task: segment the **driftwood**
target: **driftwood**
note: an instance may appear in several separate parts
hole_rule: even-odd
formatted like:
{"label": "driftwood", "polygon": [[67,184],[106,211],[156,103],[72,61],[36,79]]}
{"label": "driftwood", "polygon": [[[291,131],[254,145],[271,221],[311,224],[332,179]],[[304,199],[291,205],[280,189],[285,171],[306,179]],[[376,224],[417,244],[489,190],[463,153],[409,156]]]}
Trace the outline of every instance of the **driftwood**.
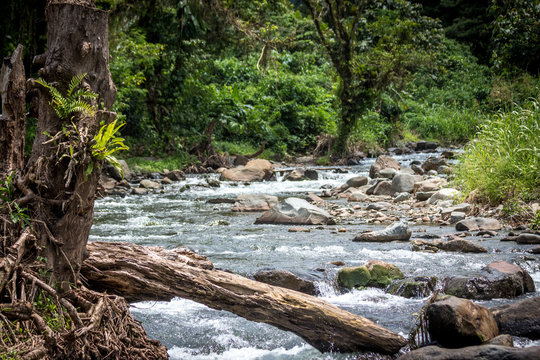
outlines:
{"label": "driftwood", "polygon": [[360,316],[350,313],[320,299],[295,291],[262,283],[233,274],[215,269],[209,260],[186,249],[167,250],[157,247],[145,247],[124,243],[102,243],[94,242],[88,244],[89,258],[84,261],[81,270],[82,277],[92,289],[124,296],[128,301],[157,300],[168,300],[174,297],[180,297],[196,301],[218,310],[226,310],[252,321],[263,322],[294,333],[322,352],[331,351],[347,352],[368,351],[390,354],[398,352],[407,343],[404,338]]}

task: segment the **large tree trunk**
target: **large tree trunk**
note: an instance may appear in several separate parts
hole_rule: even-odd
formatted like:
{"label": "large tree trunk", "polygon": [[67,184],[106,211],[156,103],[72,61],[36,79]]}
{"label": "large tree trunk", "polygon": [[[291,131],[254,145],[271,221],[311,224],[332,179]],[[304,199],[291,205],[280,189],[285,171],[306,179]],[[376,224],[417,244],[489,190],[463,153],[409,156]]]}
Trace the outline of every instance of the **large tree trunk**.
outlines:
{"label": "large tree trunk", "polygon": [[20,44],[10,57],[5,58],[0,71],[0,93],[2,100],[2,113],[0,116],[0,176],[3,177],[7,174],[16,169],[21,169],[24,164],[24,144],[26,124],[26,84],[25,72],[22,57],[23,48]]}
{"label": "large tree trunk", "polygon": [[[107,123],[115,119],[115,114],[107,111],[113,103],[116,92],[109,70],[108,29],[108,14],[94,7],[93,0],[73,0],[62,2],[50,1],[47,7],[47,52],[37,57],[34,62],[42,66],[38,74],[65,94],[70,82],[75,75],[86,74],[82,86],[98,94],[99,98],[94,105],[105,106],[94,116],[79,114],[69,119],[60,119],[49,103],[50,97],[47,89],[33,84],[37,93],[37,110],[38,124],[31,156],[24,173],[18,182],[19,187],[32,198],[33,218],[37,220],[41,255],[47,258],[55,279],[64,284],[68,282],[76,283],[80,266],[85,255],[85,248],[93,218],[94,198],[102,163],[91,158],[91,142],[100,125],[100,121]],[[89,174],[85,173],[92,165],[94,170]],[[74,155],[70,155],[70,148],[74,150]]]}
{"label": "large tree trunk", "polygon": [[168,300],[176,296],[193,300],[219,310],[226,310],[252,321],[263,322],[297,334],[320,351],[354,352],[367,350],[391,354],[398,352],[406,343],[405,339],[389,330],[385,329],[362,317],[348,312],[315,297],[291,290],[258,282],[227,272],[214,269],[212,263],[204,257],[184,249],[168,250],[157,247],[145,247],[124,243],[95,243],[88,243],[89,258],[83,263],[81,274],[91,288],[123,296],[130,301],[155,300]]}

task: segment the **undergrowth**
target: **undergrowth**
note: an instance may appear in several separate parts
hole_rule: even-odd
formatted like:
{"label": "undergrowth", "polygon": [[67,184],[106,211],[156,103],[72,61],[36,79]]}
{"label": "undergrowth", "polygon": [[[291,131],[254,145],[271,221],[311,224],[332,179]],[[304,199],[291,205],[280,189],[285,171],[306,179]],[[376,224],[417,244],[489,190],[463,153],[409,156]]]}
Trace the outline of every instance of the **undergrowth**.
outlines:
{"label": "undergrowth", "polygon": [[516,107],[513,111],[500,112],[490,117],[482,124],[476,137],[465,148],[456,170],[455,182],[467,193],[477,190],[477,200],[494,205],[519,201],[528,202],[540,199],[540,104],[535,100],[521,107]]}

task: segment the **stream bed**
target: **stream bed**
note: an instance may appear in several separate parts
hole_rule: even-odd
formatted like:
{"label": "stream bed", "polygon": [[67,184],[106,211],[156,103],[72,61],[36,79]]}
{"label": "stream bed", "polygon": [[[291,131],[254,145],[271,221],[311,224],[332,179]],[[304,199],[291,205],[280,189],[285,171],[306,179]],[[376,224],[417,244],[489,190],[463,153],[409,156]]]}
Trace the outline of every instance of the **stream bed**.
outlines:
{"label": "stream bed", "polygon": [[[537,289],[540,285],[539,257],[525,252],[531,247],[500,241],[503,231],[496,237],[480,240],[489,253],[475,254],[411,252],[408,242],[374,243],[360,243],[350,241],[358,232],[370,229],[382,229],[384,225],[367,225],[359,222],[334,226],[310,227],[311,232],[290,233],[287,225],[253,225],[260,213],[232,213],[230,204],[212,204],[207,201],[214,198],[234,198],[243,193],[275,195],[281,199],[292,196],[303,197],[309,192],[320,193],[322,186],[338,187],[352,177],[367,174],[373,159],[367,159],[360,165],[347,168],[348,173],[336,173],[332,170],[318,170],[320,180],[297,182],[283,181],[281,176],[274,182],[243,184],[223,182],[219,188],[196,186],[206,182],[203,176],[192,176],[183,181],[166,186],[164,193],[154,193],[140,196],[108,197],[96,201],[94,223],[89,241],[122,241],[145,245],[158,245],[167,248],[186,247],[208,257],[216,267],[248,276],[263,268],[271,268],[290,271],[302,278],[314,281],[320,292],[320,297],[342,308],[365,317],[406,337],[415,322],[414,313],[422,307],[426,299],[409,299],[388,294],[379,289],[356,290],[344,293],[337,290],[334,281],[338,268],[329,263],[342,260],[347,266],[359,266],[370,260],[380,260],[394,264],[407,276],[444,276],[470,274],[499,259],[519,264],[531,274]],[[151,338],[158,339],[167,346],[171,359],[355,359],[355,354],[322,354],[297,336],[265,324],[251,322],[228,312],[214,310],[186,299],[174,299],[169,302],[149,301],[132,304],[132,313],[143,325]],[[440,235],[455,232],[454,226],[412,225],[413,237],[415,232],[426,232]],[[415,154],[395,157],[404,167],[414,160],[422,161],[434,154]],[[523,297],[510,300],[502,299],[480,302],[484,307],[520,301]],[[517,345],[526,346],[539,343],[518,338]],[[347,205],[344,200],[330,200],[337,203]],[[191,185],[189,189],[180,191],[186,184]],[[538,291],[525,297],[539,296]],[[338,228],[345,228],[346,232],[337,232]]]}

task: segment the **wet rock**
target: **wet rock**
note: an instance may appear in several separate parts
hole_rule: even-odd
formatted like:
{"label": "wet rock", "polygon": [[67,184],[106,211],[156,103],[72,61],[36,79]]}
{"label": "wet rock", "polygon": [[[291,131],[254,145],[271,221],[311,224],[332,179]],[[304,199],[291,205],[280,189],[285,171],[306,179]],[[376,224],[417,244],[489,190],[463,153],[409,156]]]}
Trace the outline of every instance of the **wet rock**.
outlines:
{"label": "wet rock", "polygon": [[455,228],[459,231],[471,231],[488,230],[492,230],[496,231],[501,229],[503,227],[498,220],[492,218],[473,217],[457,222]]}
{"label": "wet rock", "polygon": [[499,328],[502,333],[533,339],[540,339],[540,297],[533,297],[535,298],[526,299],[514,304],[491,309],[498,324]]}
{"label": "wet rock", "polygon": [[309,203],[305,200],[297,198],[287,198],[266,212],[260,217],[256,219],[255,224],[285,224],[308,225],[313,225],[328,224],[332,218],[329,213]]}
{"label": "wet rock", "polygon": [[408,225],[407,220],[401,220],[389,226],[382,230],[374,231],[359,234],[352,240],[358,242],[378,242],[401,241],[407,241],[410,239],[412,232]]}
{"label": "wet rock", "polygon": [[302,279],[298,277],[292,273],[288,271],[282,270],[261,270],[253,275],[255,280],[266,283],[271,285],[278,286],[312,295],[317,295],[316,287],[313,282]]}
{"label": "wet rock", "polygon": [[132,188],[131,193],[134,195],[144,195],[148,193],[148,189],[144,188]]}
{"label": "wet rock", "polygon": [[210,178],[208,179],[207,180],[207,184],[211,187],[220,187],[221,184],[220,184],[219,180],[211,178]]}
{"label": "wet rock", "polygon": [[385,195],[389,196],[393,194],[392,189],[391,191],[392,183],[389,181],[379,181],[378,183],[374,185],[366,191],[367,196],[368,195]]}
{"label": "wet rock", "polygon": [[315,194],[310,192],[306,197],[305,199],[309,202],[313,204],[323,204],[325,201],[321,198]]}
{"label": "wet rock", "polygon": [[275,196],[255,194],[242,194],[237,197],[232,208],[232,211],[239,212],[264,211],[268,211],[274,206],[278,204],[278,198]]}
{"label": "wet rock", "polygon": [[124,160],[117,160],[120,165],[120,169],[119,169],[114,166],[110,164],[109,164],[105,167],[105,171],[107,175],[119,182],[123,180],[124,179],[130,179],[132,175],[132,174],[126,161]]}
{"label": "wet rock", "polygon": [[527,272],[518,266],[502,261],[497,261],[490,264],[476,276],[467,277],[463,276],[449,277],[444,280],[444,285],[443,290],[445,293],[463,298],[479,300],[489,300],[495,298],[513,298],[522,294],[535,291],[535,286],[533,280]]}
{"label": "wet rock", "polygon": [[407,192],[402,192],[404,193],[400,193],[393,199],[394,203],[397,203],[409,200],[411,198],[411,194]]}
{"label": "wet rock", "polygon": [[166,185],[174,184],[173,183],[173,181],[167,177],[165,177],[161,180],[161,184]]}
{"label": "wet rock", "polygon": [[437,191],[443,186],[447,183],[446,182],[445,180],[439,177],[435,177],[433,178],[427,179],[423,181],[417,182],[414,185],[414,192],[433,192]]}
{"label": "wet rock", "polygon": [[141,186],[146,189],[151,189],[155,190],[163,188],[162,187],[162,185],[154,181],[146,179],[140,181],[140,186]]}
{"label": "wet rock", "polygon": [[173,170],[171,171],[165,175],[165,177],[173,181],[181,181],[185,180],[185,174],[180,170]]}
{"label": "wet rock", "polygon": [[395,175],[392,181],[391,191],[394,193],[400,193],[405,192],[412,193],[414,189],[414,185],[421,177],[413,175],[403,173],[399,173]]}
{"label": "wet rock", "polygon": [[311,169],[295,169],[290,172],[285,176],[283,180],[286,181],[298,181],[313,180],[317,180],[318,178],[318,174],[315,170]]}
{"label": "wet rock", "polygon": [[246,165],[224,170],[221,174],[221,180],[237,181],[244,182],[250,182],[257,181],[270,180],[273,176],[274,167],[269,161],[262,159],[256,159],[254,160],[250,160]]}
{"label": "wet rock", "polygon": [[428,325],[428,329],[431,339],[444,347],[455,348],[474,345],[478,345],[495,337],[499,334],[499,330],[493,314],[486,308],[470,301],[452,296],[446,296],[436,301],[428,306],[426,314]]}
{"label": "wet rock", "polygon": [[424,175],[424,171],[420,166],[416,164],[412,164],[411,167],[411,168],[414,172],[415,174],[420,175]]}
{"label": "wet rock", "polygon": [[515,241],[519,244],[540,244],[540,235],[531,233],[524,233],[526,232],[519,234],[515,239]]}
{"label": "wet rock", "polygon": [[439,250],[451,252],[470,253],[486,253],[487,251],[485,248],[471,241],[459,238],[454,238],[447,241],[443,241],[440,239],[436,239],[431,241],[422,239],[415,239],[411,241],[411,250],[415,251],[438,252]]}
{"label": "wet rock", "polygon": [[365,176],[357,176],[352,178],[348,179],[344,186],[343,190],[353,187],[358,188],[368,184],[369,179]]}
{"label": "wet rock", "polygon": [[233,204],[237,201],[235,199],[221,198],[212,198],[207,200],[207,203],[214,204],[225,204],[223,203],[229,204]]}
{"label": "wet rock", "polygon": [[383,169],[387,168],[391,168],[396,170],[400,170],[401,167],[398,161],[393,158],[389,156],[383,155],[379,155],[381,156],[378,156],[374,163],[371,165],[369,174],[370,178],[376,178],[380,177],[380,171]]}
{"label": "wet rock", "polygon": [[308,228],[302,227],[292,227],[288,229],[288,232],[293,232],[291,233],[298,232],[310,232],[312,231]]}
{"label": "wet rock", "polygon": [[435,142],[423,141],[418,141],[415,145],[415,149],[416,151],[435,150],[438,146],[439,145]]}
{"label": "wet rock", "polygon": [[[510,347],[514,347],[513,337],[510,335],[506,334],[502,334],[495,337],[489,340],[482,345],[496,345]],[[502,332],[502,331],[499,325],[499,331]]]}
{"label": "wet rock", "polygon": [[249,162],[249,158],[243,155],[239,154],[240,155],[236,155],[233,161],[234,165],[237,166],[244,166]]}
{"label": "wet rock", "polygon": [[421,277],[408,278],[394,281],[387,289],[386,291],[391,294],[408,298],[423,298],[428,296],[432,294],[435,289],[437,282],[437,277],[429,277],[419,276]]}
{"label": "wet rock", "polygon": [[428,203],[430,204],[434,204],[439,201],[453,200],[457,198],[461,193],[461,192],[455,189],[449,188],[446,188],[439,190],[436,192],[429,198]]}
{"label": "wet rock", "polygon": [[481,345],[477,346],[473,346],[456,349],[447,349],[436,346],[427,346],[410,352],[398,358],[398,360],[463,360],[468,359],[491,360],[499,360],[503,359],[510,360],[526,360],[537,359],[540,352],[540,346],[536,346],[525,348],[514,348],[505,346],[491,345]]}
{"label": "wet rock", "polygon": [[528,251],[531,253],[534,254],[540,254],[540,246],[538,247],[536,247]]}
{"label": "wet rock", "polygon": [[441,153],[441,157],[447,159],[454,159],[455,157],[455,153],[452,151],[446,150]]}
{"label": "wet rock", "polygon": [[432,170],[437,170],[440,166],[447,165],[448,165],[445,159],[437,157],[429,157],[422,165],[422,169],[426,172],[428,172]]}
{"label": "wet rock", "polygon": [[389,285],[394,279],[403,279],[404,277],[403,273],[395,265],[376,260],[372,260],[367,263],[359,267],[343,267],[338,273],[338,284],[343,287],[350,289],[358,287],[376,287],[383,288]]}

